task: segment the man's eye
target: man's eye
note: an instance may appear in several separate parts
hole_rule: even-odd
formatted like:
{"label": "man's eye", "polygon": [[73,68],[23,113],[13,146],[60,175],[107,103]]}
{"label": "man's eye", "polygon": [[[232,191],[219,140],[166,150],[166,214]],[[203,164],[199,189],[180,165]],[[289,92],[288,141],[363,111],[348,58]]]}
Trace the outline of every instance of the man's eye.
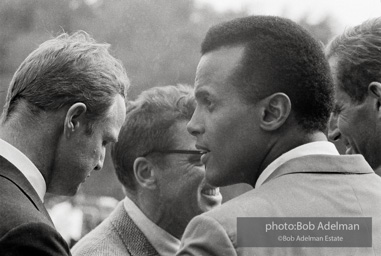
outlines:
{"label": "man's eye", "polygon": [[210,111],[214,109],[215,105],[213,101],[208,98],[204,98],[202,101],[202,104]]}
{"label": "man's eye", "polygon": [[203,99],[202,97],[202,101],[203,105],[207,106],[211,105],[211,102],[208,98],[204,97]]}

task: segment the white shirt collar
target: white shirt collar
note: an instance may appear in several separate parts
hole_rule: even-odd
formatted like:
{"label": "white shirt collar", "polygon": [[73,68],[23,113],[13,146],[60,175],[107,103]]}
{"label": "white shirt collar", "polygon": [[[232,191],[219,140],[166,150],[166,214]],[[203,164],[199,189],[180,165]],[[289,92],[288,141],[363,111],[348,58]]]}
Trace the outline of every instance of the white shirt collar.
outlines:
{"label": "white shirt collar", "polygon": [[2,156],[15,166],[26,178],[32,186],[37,193],[43,203],[46,190],[46,184],[44,179],[42,175],[35,165],[31,161],[29,158],[15,147],[4,140],[0,139],[0,155]]}
{"label": "white shirt collar", "polygon": [[319,141],[317,142],[313,142],[302,145],[295,148],[283,154],[268,165],[265,169],[260,175],[255,185],[255,189],[256,188],[260,187],[267,178],[279,167],[284,163],[294,158],[310,155],[318,154],[322,155],[340,155],[333,143],[326,141]]}
{"label": "white shirt collar", "polygon": [[172,256],[176,254],[180,247],[180,240],[176,238],[154,223],[140,210],[132,200],[125,196],[124,203],[124,207],[127,213],[133,221],[146,237],[159,254],[163,256]]}

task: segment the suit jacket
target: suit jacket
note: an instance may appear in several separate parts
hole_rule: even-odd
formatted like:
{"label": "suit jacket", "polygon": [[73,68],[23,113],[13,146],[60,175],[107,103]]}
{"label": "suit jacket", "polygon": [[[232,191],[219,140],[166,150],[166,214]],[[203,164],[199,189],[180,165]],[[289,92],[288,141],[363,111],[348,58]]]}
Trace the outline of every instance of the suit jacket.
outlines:
{"label": "suit jacket", "polygon": [[12,164],[0,155],[0,251],[0,255],[70,255],[69,247],[61,236],[56,230],[42,202],[37,193],[22,173]]}
{"label": "suit jacket", "polygon": [[75,256],[85,256],[90,255],[95,256],[99,255],[122,256],[159,256],[157,252],[137,226],[135,224],[124,209],[123,201],[121,201],[109,216],[98,226],[77,242],[72,249],[72,254]]}
{"label": "suit jacket", "polygon": [[[381,177],[375,174],[361,155],[350,156],[311,155],[293,159],[283,164],[258,188],[252,190],[224,204],[218,208],[194,218],[187,227],[182,239],[181,248],[178,255],[213,255],[217,256],[238,255],[359,255],[381,255]],[[237,247],[237,217],[372,217],[372,239],[373,247],[362,248],[340,247],[342,248],[326,247],[322,248],[310,247]]]}

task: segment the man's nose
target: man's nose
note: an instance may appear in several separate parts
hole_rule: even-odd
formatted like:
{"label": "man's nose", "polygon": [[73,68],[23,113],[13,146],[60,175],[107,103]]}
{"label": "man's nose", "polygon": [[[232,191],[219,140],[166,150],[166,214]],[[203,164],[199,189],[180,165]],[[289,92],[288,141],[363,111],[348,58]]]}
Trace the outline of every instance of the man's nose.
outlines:
{"label": "man's nose", "polygon": [[202,134],[204,131],[203,127],[199,121],[197,115],[193,114],[192,118],[191,119],[188,123],[187,126],[187,130],[191,135],[196,136]]}
{"label": "man's nose", "polygon": [[338,128],[338,118],[336,114],[332,113],[331,114],[328,125],[328,136],[329,140],[333,141],[337,141],[340,139],[341,135],[340,131]]}
{"label": "man's nose", "polygon": [[104,150],[99,158],[98,162],[94,169],[95,171],[99,171],[103,168],[105,152]]}
{"label": "man's nose", "polygon": [[100,171],[103,167],[103,162],[99,162],[94,169],[96,171]]}

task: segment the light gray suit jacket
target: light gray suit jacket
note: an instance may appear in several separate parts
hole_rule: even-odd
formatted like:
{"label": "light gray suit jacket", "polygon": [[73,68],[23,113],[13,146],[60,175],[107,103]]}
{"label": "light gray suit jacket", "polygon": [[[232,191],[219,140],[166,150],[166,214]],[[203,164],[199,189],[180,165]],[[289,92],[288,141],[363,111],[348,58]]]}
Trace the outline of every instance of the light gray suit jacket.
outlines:
{"label": "light gray suit jacket", "polygon": [[[361,155],[349,156],[312,155],[293,159],[283,164],[258,188],[250,191],[226,203],[220,207],[196,217],[190,222],[183,236],[181,247],[178,255],[213,255],[217,256],[244,255],[336,255],[381,255],[381,177],[377,176]],[[237,217],[372,217],[372,236],[373,247],[361,248],[344,248],[285,247],[281,248],[253,247],[237,247]]]}
{"label": "light gray suit jacket", "polygon": [[105,255],[109,256],[159,256],[157,252],[144,235],[128,215],[124,208],[123,201],[121,201],[110,215],[98,226],[77,242],[72,249],[72,255],[75,256]]}

